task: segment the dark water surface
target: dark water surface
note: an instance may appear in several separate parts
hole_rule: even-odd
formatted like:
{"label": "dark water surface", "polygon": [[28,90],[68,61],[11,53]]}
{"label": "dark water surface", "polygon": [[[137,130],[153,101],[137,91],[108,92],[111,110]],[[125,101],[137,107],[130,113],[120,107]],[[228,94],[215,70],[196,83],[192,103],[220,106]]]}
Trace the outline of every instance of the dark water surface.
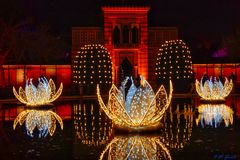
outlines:
{"label": "dark water surface", "polygon": [[[64,126],[62,131],[57,120],[52,116],[47,115],[42,119],[33,119],[40,122],[43,126],[39,123],[35,123],[26,118],[22,125],[18,124],[13,131],[13,123],[17,116],[24,111],[24,107],[20,105],[0,104],[0,160],[10,160],[18,159],[22,160],[37,159],[51,160],[66,159],[96,160],[101,158],[106,159],[152,159],[193,160],[197,159],[202,160],[214,159],[219,160],[235,160],[240,159],[240,97],[229,97],[224,104],[203,104],[197,99],[182,99],[174,98],[170,107],[162,119],[160,129],[151,133],[145,134],[121,134],[114,129],[111,122],[99,108],[97,100],[68,101],[55,103],[55,107],[50,109],[62,118]],[[39,129],[35,129],[32,135],[26,129],[26,122],[29,124],[35,124]],[[43,128],[46,126],[54,126],[49,129],[53,129],[56,122],[56,129],[52,136],[46,132],[48,128]]]}

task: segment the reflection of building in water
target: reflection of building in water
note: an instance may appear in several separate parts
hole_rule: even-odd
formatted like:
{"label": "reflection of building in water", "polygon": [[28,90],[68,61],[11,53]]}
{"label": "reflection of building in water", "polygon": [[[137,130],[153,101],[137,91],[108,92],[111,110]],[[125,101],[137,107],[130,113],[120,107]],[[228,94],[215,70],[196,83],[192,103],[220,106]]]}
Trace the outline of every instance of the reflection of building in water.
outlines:
{"label": "reflection of building in water", "polygon": [[224,104],[201,104],[198,108],[199,115],[197,119],[196,117],[196,123],[198,126],[200,121],[202,127],[209,126],[216,128],[223,122],[223,124],[227,127],[228,127],[230,123],[232,126],[233,122],[233,110],[228,106]]}
{"label": "reflection of building in water", "polygon": [[186,104],[185,102],[182,106],[182,104],[177,104],[177,106],[174,111],[173,105],[171,106],[169,112],[166,114],[164,116],[162,120],[164,127],[162,127],[162,135],[163,141],[166,145],[170,147],[170,148],[179,149],[183,148],[190,140],[192,132],[193,122],[193,118],[194,114],[193,107],[192,109],[191,104]]}
{"label": "reflection of building in water", "polygon": [[[14,131],[18,123],[21,125],[25,122],[25,126],[27,131],[27,135],[34,137],[34,135],[36,135],[40,138],[42,137],[46,137],[49,133],[51,137],[54,133],[56,129],[56,124],[58,121],[62,130],[63,128],[63,123],[61,117],[59,116],[54,112],[50,110],[37,110],[31,109],[33,110],[25,110],[20,113],[16,118],[14,121],[13,127]],[[37,132],[36,130],[37,128]]]}
{"label": "reflection of building in water", "polygon": [[113,139],[106,147],[100,156],[99,160],[106,159],[112,160],[127,159],[139,159],[143,160],[152,159],[167,160],[171,160],[171,156],[168,149],[167,149],[165,145],[161,142],[160,137],[137,136],[125,136],[127,137],[118,136]]}
{"label": "reflection of building in water", "polygon": [[105,115],[104,113],[103,115],[97,103],[87,102],[88,103],[83,103],[75,104],[74,107],[74,125],[76,140],[80,140],[82,144],[85,144],[91,146],[100,146],[104,144],[109,140],[109,136],[111,136],[112,130],[112,124]]}

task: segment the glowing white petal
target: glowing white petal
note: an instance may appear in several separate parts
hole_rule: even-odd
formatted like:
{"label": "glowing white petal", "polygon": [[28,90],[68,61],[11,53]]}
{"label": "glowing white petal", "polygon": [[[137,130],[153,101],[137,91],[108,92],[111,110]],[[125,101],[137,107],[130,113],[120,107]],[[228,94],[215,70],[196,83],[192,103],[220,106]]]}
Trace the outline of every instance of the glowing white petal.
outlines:
{"label": "glowing white petal", "polygon": [[120,137],[116,137],[109,143],[100,156],[99,160],[106,159],[112,160],[125,159],[139,159],[143,160],[154,159],[170,160],[172,159],[169,151],[165,146],[160,140],[160,137],[152,137],[138,136],[122,137],[118,136]]}
{"label": "glowing white petal", "polygon": [[211,76],[210,80],[206,80],[203,85],[203,78],[201,78],[201,81],[196,80],[195,84],[197,93],[201,97],[205,100],[224,100],[230,93],[233,87],[233,83],[231,79],[230,81],[230,83],[226,77],[225,80],[224,86],[220,80],[217,81],[215,77],[213,81]]}
{"label": "glowing white petal", "polygon": [[161,119],[166,110],[169,106],[172,96],[172,83],[170,80],[170,91],[168,97],[164,87],[162,86],[158,89],[156,96],[149,83],[144,79],[142,79],[142,86],[137,88],[130,86],[130,92],[127,97],[125,101],[125,87],[126,81],[124,81],[118,91],[117,87],[113,84],[109,92],[109,97],[107,107],[104,103],[101,97],[100,92],[99,86],[97,86],[97,94],[100,106],[111,120],[112,120],[117,127],[125,129],[134,130],[141,130],[150,129],[158,126]]}
{"label": "glowing white petal", "polygon": [[203,128],[204,127],[207,125],[211,126],[215,128],[217,128],[221,122],[225,122],[224,123],[226,127],[230,125],[228,124],[233,124],[233,111],[231,108],[224,104],[203,104],[198,107],[198,109],[199,115],[197,119],[196,118],[196,122],[197,126],[200,122]]}
{"label": "glowing white petal", "polygon": [[38,79],[38,83],[37,87],[32,83],[32,79],[26,81],[25,92],[22,88],[21,86],[19,89],[19,95],[16,91],[14,87],[13,88],[13,92],[15,96],[20,102],[30,106],[37,106],[46,104],[50,103],[54,101],[61,95],[63,88],[63,84],[61,83],[59,88],[57,92],[56,91],[56,87],[52,79],[49,80],[49,83],[45,77]]}
{"label": "glowing white petal", "polygon": [[33,137],[33,133],[36,127],[38,130],[38,136],[41,137],[46,137],[48,134],[49,133],[51,137],[53,135],[56,129],[56,122],[59,122],[61,129],[63,129],[63,124],[62,120],[56,113],[49,110],[45,111],[46,110],[25,110],[18,115],[14,121],[13,127],[14,131],[18,123],[21,125],[25,122],[25,126],[27,131],[27,134],[32,137]]}

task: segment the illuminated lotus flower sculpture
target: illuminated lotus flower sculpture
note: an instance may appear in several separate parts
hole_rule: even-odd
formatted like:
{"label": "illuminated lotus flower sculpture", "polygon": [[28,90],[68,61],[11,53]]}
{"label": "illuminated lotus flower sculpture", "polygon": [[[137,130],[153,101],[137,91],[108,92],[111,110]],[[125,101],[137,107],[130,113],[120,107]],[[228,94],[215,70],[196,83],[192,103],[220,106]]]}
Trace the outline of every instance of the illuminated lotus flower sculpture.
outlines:
{"label": "illuminated lotus flower sculpture", "polygon": [[207,126],[211,126],[215,128],[216,128],[223,122],[225,123],[223,124],[227,127],[230,125],[228,124],[233,124],[233,111],[231,108],[224,104],[203,104],[198,107],[199,116],[196,120],[196,124],[198,125],[200,121],[202,127],[209,125]]}
{"label": "illuminated lotus flower sculpture", "polygon": [[216,80],[216,76],[213,81],[211,76],[210,80],[206,80],[203,84],[203,79],[202,77],[200,83],[197,79],[195,84],[196,86],[196,90],[199,96],[203,98],[205,100],[224,100],[230,93],[233,87],[233,83],[231,79],[230,82],[229,82],[227,78],[225,78],[225,82],[223,86],[223,84],[220,80]]}
{"label": "illuminated lotus flower sculpture", "polygon": [[114,160],[122,160],[133,159],[150,160],[148,159],[157,160],[170,160],[172,159],[169,151],[162,142],[161,142],[159,137],[136,136],[126,137],[122,137],[118,136],[120,137],[116,137],[109,143],[100,156],[99,160],[105,159]]}
{"label": "illuminated lotus flower sculpture", "polygon": [[21,86],[19,89],[19,95],[13,86],[13,92],[15,96],[20,102],[29,106],[38,106],[45,105],[54,101],[61,95],[63,87],[63,84],[61,83],[59,88],[57,92],[56,91],[56,87],[52,79],[49,80],[49,81],[44,77],[38,79],[38,83],[37,88],[32,82],[32,78],[28,83],[28,80],[26,81],[25,92]]}
{"label": "illuminated lotus flower sculpture", "polygon": [[56,122],[58,121],[60,125],[61,129],[63,129],[63,123],[61,117],[56,114],[55,112],[48,110],[26,110],[22,112],[21,112],[14,121],[13,127],[14,131],[18,123],[21,125],[25,122],[25,126],[27,131],[27,134],[32,137],[34,137],[34,131],[36,127],[38,130],[38,136],[39,138],[44,137],[46,137],[48,134],[49,133],[51,137],[53,135],[56,129]]}
{"label": "illuminated lotus flower sculpture", "polygon": [[[98,100],[102,109],[118,128],[131,131],[132,130],[138,131],[145,130],[154,129],[159,126],[159,122],[167,109],[171,101],[172,95],[172,84],[170,80],[170,92],[168,97],[167,93],[163,85],[161,85],[156,94],[156,95],[148,82],[141,76],[141,85],[137,88],[134,84],[132,78],[128,77],[122,82],[120,89],[119,89],[113,84],[109,92],[109,97],[107,107],[104,103],[100,94],[99,86],[97,86],[97,92]],[[125,92],[125,88],[128,81],[131,81],[132,83],[127,93]]]}

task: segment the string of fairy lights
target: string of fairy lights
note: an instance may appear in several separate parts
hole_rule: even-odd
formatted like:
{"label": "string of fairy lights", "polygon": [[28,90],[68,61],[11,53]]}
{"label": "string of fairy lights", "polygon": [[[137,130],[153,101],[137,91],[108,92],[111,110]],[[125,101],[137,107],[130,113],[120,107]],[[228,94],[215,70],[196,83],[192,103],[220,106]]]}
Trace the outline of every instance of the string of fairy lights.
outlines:
{"label": "string of fairy lights", "polygon": [[123,137],[125,136],[118,136],[113,139],[105,148],[101,154],[99,160],[108,159],[118,159],[124,157],[124,159],[157,159],[172,160],[172,158],[170,152],[163,142],[161,142],[160,137],[156,136],[148,137],[150,136],[138,136],[140,135],[134,136],[130,135],[130,136]]}
{"label": "string of fairy lights", "polygon": [[194,111],[190,104],[189,104],[183,103],[185,104],[177,104],[177,108],[173,110],[173,106],[169,106],[169,112],[165,114],[162,121],[161,121],[165,127],[161,128],[161,129],[163,133],[161,138],[163,143],[168,147],[176,149],[182,149],[190,140],[192,133],[194,115]]}
{"label": "string of fairy lights", "polygon": [[[54,112],[50,110],[38,110],[32,109],[30,110],[25,110],[20,113],[16,118],[14,121],[13,128],[15,131],[17,124],[23,125],[24,121],[25,122],[25,126],[27,131],[27,135],[31,136],[29,137],[34,137],[34,131],[38,133],[37,134],[37,135],[39,138],[46,137],[49,133],[52,137],[56,129],[56,125],[58,121],[59,124],[61,129],[63,130],[63,122],[60,116],[58,115]],[[36,129],[36,127],[38,131],[35,131]]]}
{"label": "string of fairy lights", "polygon": [[86,45],[80,49],[74,57],[73,62],[73,83],[81,85],[87,85],[106,84],[111,84],[112,82],[112,63],[110,55],[106,48],[99,44],[88,44],[90,45]]}
{"label": "string of fairy lights", "polygon": [[156,63],[155,73],[157,77],[157,79],[187,79],[191,78],[192,72],[192,65],[191,54],[189,48],[186,44],[186,43],[181,40],[170,40],[172,41],[167,41],[163,44],[159,50]]}
{"label": "string of fairy lights", "polygon": [[200,123],[203,128],[209,126],[215,128],[219,127],[223,122],[224,126],[228,127],[228,126],[233,124],[233,110],[228,106],[224,104],[201,104],[198,108],[199,114],[197,118],[196,117],[196,121],[197,127]]}
{"label": "string of fairy lights", "polygon": [[101,110],[96,108],[92,102],[89,107],[89,105],[84,103],[85,104],[76,104],[73,106],[74,116],[74,127],[76,140],[78,140],[83,144],[90,146],[94,146],[97,147],[103,145],[109,141],[109,137],[110,137],[113,131],[113,129],[112,131],[113,125],[111,121],[108,121],[107,117],[103,114]]}
{"label": "string of fairy lights", "polygon": [[36,86],[32,83],[32,79],[26,81],[25,89],[24,90],[21,86],[19,89],[19,93],[18,94],[14,86],[13,89],[13,93],[16,98],[22,103],[29,106],[33,106],[35,107],[45,105],[50,103],[54,101],[61,95],[63,88],[63,84],[61,83],[59,88],[57,91],[55,84],[51,78],[49,81],[44,77],[38,79],[38,85]]}
{"label": "string of fairy lights", "polygon": [[196,85],[196,90],[198,94],[202,99],[210,101],[217,100],[225,100],[225,98],[229,95],[232,90],[233,86],[233,84],[232,80],[229,81],[225,76],[225,80],[224,85],[220,80],[216,80],[216,77],[212,78],[212,76],[210,79],[203,82],[203,76],[200,81],[200,83],[196,78],[195,87]]}
{"label": "string of fairy lights", "polygon": [[128,110],[128,106],[126,106],[125,96],[125,90],[121,90],[121,88],[126,88],[124,83],[119,89],[113,84],[109,92],[108,102],[106,106],[101,96],[99,87],[97,84],[97,95],[99,103],[101,108],[117,127],[122,129],[129,130],[136,130],[138,131],[152,129],[158,127],[161,119],[168,108],[171,102],[173,89],[172,87],[172,83],[170,80],[170,90],[168,95],[164,86],[160,86],[158,90],[155,94],[152,88],[148,82],[144,78],[141,86],[137,88],[131,97],[131,102],[129,106],[130,110]]}

